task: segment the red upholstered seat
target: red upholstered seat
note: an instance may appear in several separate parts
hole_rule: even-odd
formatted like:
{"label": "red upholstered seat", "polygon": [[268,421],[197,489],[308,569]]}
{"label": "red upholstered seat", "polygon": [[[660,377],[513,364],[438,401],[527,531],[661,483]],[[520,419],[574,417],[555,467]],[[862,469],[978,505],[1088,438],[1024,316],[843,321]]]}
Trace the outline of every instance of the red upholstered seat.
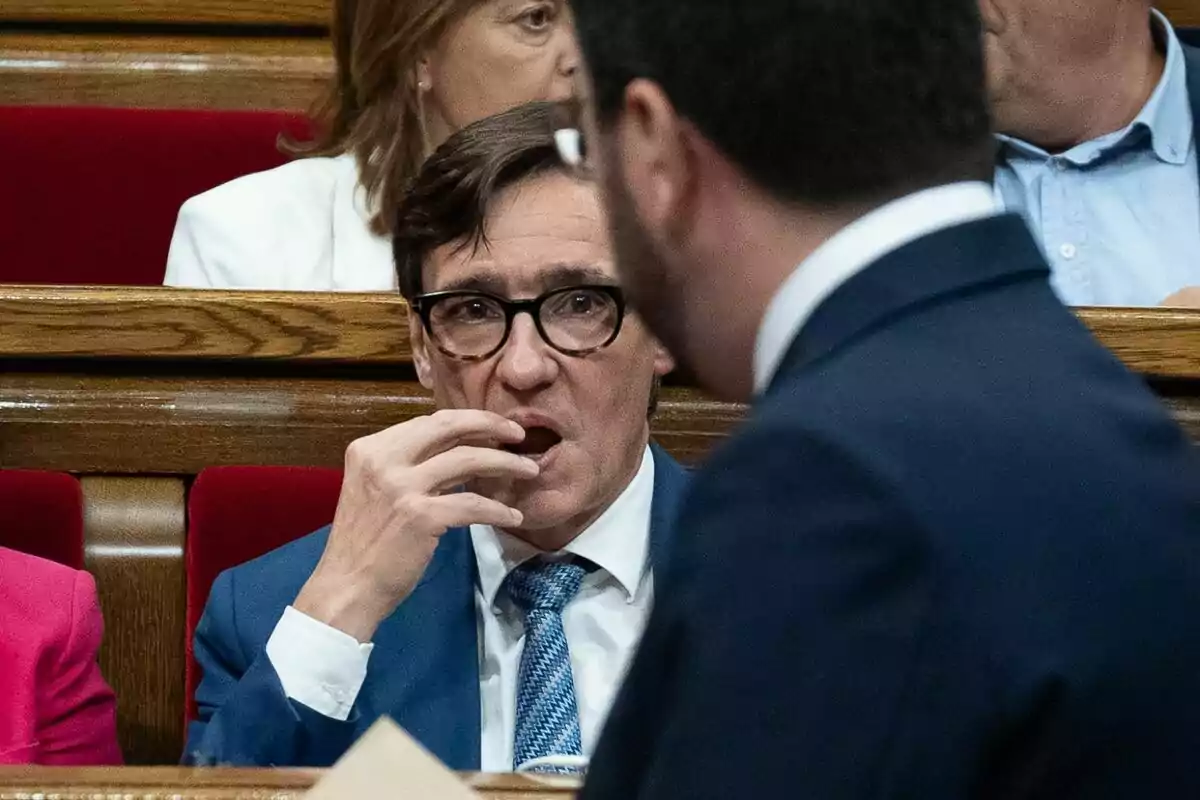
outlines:
{"label": "red upholstered seat", "polygon": [[276,112],[189,111],[76,107],[0,107],[0,283],[155,285],[162,283],[170,240],[179,208],[187,198],[239,176],[277,166],[286,160],[275,145],[280,132],[305,133],[307,124],[295,115]]}
{"label": "red upholstered seat", "polygon": [[0,546],[52,560],[80,570],[84,563],[83,500],[80,484],[74,477],[62,473],[15,470],[0,470]]}
{"label": "red upholstered seat", "polygon": [[342,472],[330,469],[289,467],[218,467],[201,471],[193,484],[188,503],[189,518],[186,547],[187,597],[187,674],[188,720],[195,717],[194,693],[200,677],[192,652],[194,630],[201,616],[213,582],[222,571],[255,558],[332,522],[340,489]]}

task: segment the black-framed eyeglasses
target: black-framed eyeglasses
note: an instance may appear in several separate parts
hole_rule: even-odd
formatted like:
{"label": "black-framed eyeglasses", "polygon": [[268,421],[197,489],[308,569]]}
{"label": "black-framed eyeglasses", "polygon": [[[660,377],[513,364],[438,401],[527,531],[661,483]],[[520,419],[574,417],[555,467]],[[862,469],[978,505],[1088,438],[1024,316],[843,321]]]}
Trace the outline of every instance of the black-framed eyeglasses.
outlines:
{"label": "black-framed eyeglasses", "polygon": [[589,355],[612,344],[619,334],[625,313],[625,298],[619,287],[608,285],[584,285],[556,289],[528,300],[509,300],[481,291],[455,290],[423,294],[414,298],[412,304],[432,342],[445,355],[464,361],[480,361],[490,357],[501,350],[507,341],[516,315],[523,312],[530,314],[540,335],[546,343],[563,354],[578,357]]}

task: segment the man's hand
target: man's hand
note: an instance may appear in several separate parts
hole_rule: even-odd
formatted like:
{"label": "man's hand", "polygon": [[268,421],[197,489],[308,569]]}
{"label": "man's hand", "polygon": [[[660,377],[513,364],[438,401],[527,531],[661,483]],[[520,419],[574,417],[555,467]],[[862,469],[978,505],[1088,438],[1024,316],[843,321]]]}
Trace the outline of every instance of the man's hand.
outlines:
{"label": "man's hand", "polygon": [[1161,307],[1190,308],[1200,308],[1200,286],[1185,288],[1173,294],[1161,303]]}
{"label": "man's hand", "polygon": [[370,642],[378,625],[408,597],[421,578],[442,536],[449,528],[477,524],[512,527],[522,523],[521,513],[492,499],[468,492],[448,492],[476,477],[532,479],[539,470],[536,462],[497,447],[522,441],[526,432],[517,424],[491,412],[471,410],[446,410],[415,419],[353,442],[347,449],[343,484],[327,545],[318,565],[293,604],[296,609],[363,642]]}

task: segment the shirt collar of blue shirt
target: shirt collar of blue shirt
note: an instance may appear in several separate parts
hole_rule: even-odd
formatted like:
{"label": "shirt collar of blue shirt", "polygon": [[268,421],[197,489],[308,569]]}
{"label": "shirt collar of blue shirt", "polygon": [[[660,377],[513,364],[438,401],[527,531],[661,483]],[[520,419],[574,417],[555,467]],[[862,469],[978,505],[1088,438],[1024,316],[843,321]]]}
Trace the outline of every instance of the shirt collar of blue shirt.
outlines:
{"label": "shirt collar of blue shirt", "polygon": [[[1186,65],[1180,42],[1169,21],[1155,9],[1152,13],[1167,43],[1167,56],[1163,75],[1150,98],[1136,118],[1123,129],[1076,146],[1058,157],[1079,166],[1087,165],[1134,141],[1130,137],[1141,136],[1146,138],[1159,161],[1180,166],[1186,164],[1194,134],[1194,128],[1187,84]],[[1050,154],[1035,145],[1004,135],[997,136],[1014,153],[1041,160],[1050,158]]]}

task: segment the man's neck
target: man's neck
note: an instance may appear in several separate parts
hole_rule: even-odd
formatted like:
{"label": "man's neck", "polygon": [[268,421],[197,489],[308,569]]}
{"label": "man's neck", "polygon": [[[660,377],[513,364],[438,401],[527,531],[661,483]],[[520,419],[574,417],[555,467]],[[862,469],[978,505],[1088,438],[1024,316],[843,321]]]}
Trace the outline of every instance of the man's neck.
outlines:
{"label": "man's neck", "polygon": [[1155,28],[1139,15],[1117,29],[1108,49],[1088,61],[1059,71],[1063,77],[1042,100],[1038,107],[1025,115],[1029,127],[1026,133],[1018,131],[1014,134],[1050,152],[1063,152],[1073,147],[1125,128],[1136,118],[1153,94],[1163,74],[1166,58],[1166,41]]}
{"label": "man's neck", "polygon": [[[753,360],[760,325],[767,308],[779,289],[800,264],[824,243],[866,210],[858,208],[841,209],[836,212],[793,208],[768,201],[748,204],[738,216],[747,221],[734,231],[721,249],[723,255],[737,259],[735,264],[718,264],[702,272],[716,277],[702,289],[706,296],[689,298],[684,305],[695,310],[689,323],[693,336],[687,341],[691,351],[688,359],[701,383],[716,396],[738,402],[750,401],[754,392]],[[738,298],[736,303],[728,303],[731,297]]]}

